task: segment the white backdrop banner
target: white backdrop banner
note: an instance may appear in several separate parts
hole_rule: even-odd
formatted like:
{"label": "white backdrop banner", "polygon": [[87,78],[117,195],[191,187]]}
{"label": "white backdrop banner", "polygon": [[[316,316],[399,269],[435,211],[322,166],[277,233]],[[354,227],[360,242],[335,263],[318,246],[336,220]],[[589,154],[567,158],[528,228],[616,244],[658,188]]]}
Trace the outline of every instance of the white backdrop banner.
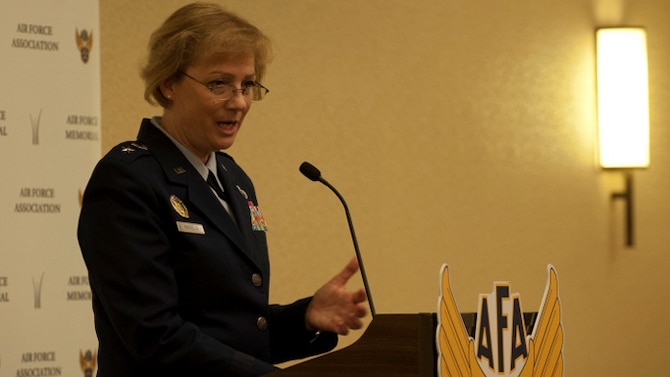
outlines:
{"label": "white backdrop banner", "polygon": [[0,9],[0,149],[2,183],[0,187],[0,226],[2,230],[2,244],[0,251],[0,377],[43,376],[85,376],[94,374],[97,345],[93,325],[90,288],[76,239],[76,230],[81,195],[93,167],[99,158],[101,149],[99,7],[98,0],[3,0]]}

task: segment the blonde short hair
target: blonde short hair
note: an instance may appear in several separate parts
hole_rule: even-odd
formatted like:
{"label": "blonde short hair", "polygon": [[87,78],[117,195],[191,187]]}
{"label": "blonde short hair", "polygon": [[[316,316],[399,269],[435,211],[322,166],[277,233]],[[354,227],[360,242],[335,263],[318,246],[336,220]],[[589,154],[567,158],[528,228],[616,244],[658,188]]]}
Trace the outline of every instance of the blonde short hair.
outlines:
{"label": "blonde short hair", "polygon": [[250,53],[254,54],[256,79],[261,82],[266,68],[272,57],[272,48],[270,40],[258,29],[247,21],[215,4],[198,2],[187,5],[174,12],[151,36],[148,47],[148,56],[146,64],[140,73],[145,85],[144,99],[149,103],[167,107],[170,102],[162,93],[160,85],[164,80],[177,76],[205,53],[210,54],[215,58],[238,53]]}

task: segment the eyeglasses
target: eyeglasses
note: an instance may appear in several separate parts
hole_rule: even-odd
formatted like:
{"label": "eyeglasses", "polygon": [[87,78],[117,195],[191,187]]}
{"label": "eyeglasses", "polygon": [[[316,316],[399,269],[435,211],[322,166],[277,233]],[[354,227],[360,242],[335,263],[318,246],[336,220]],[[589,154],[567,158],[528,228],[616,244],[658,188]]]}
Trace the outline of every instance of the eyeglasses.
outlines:
{"label": "eyeglasses", "polygon": [[245,100],[252,102],[256,102],[260,101],[269,93],[269,89],[268,89],[259,83],[254,81],[246,83],[244,83],[242,88],[237,88],[233,85],[228,84],[221,80],[214,80],[207,83],[201,81],[184,72],[180,72],[180,73],[206,87],[215,96],[217,101],[226,101],[233,97],[237,90],[241,92]]}

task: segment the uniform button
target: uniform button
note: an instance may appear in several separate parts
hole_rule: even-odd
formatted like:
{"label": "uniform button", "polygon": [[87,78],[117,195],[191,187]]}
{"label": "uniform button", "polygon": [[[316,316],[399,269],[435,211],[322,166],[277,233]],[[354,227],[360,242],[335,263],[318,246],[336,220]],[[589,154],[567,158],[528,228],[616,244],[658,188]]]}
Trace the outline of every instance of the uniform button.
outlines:
{"label": "uniform button", "polygon": [[259,287],[262,285],[263,281],[262,277],[258,274],[254,273],[251,278],[252,282],[252,283],[255,287]]}
{"label": "uniform button", "polygon": [[268,323],[266,318],[261,316],[257,320],[257,328],[262,331],[267,329]]}

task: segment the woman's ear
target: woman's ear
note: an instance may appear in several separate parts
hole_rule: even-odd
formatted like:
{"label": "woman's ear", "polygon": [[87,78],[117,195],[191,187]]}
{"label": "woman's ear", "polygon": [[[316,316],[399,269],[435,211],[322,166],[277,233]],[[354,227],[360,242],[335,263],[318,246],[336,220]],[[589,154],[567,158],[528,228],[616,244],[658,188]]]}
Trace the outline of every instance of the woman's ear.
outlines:
{"label": "woman's ear", "polygon": [[169,78],[162,81],[159,86],[161,92],[163,96],[169,100],[171,100],[174,92],[174,82],[172,78]]}

